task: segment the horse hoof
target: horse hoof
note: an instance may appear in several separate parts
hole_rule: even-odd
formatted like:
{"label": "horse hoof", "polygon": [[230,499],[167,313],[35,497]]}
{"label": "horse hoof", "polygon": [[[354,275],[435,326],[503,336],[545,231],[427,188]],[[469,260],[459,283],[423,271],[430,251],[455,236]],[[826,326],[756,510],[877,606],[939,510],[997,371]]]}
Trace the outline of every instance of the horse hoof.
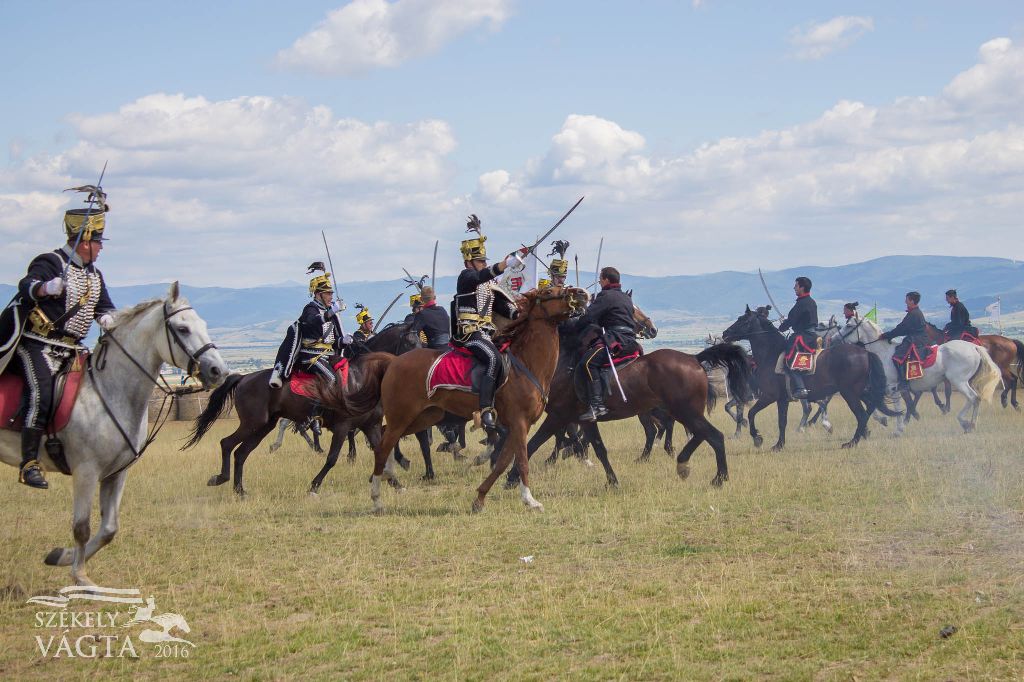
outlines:
{"label": "horse hoof", "polygon": [[530,511],[539,512],[543,512],[544,508],[543,504],[538,502],[533,503],[535,504],[528,504],[527,507]]}
{"label": "horse hoof", "polygon": [[619,483],[616,477],[612,476],[607,479],[607,486],[612,489],[616,490],[619,489]]}
{"label": "horse hoof", "polygon": [[857,445],[857,443],[855,440],[851,440],[842,444],[841,447],[843,449],[849,449]]}
{"label": "horse hoof", "polygon": [[517,487],[519,483],[518,479],[514,479],[509,477],[508,479],[507,477],[503,486],[505,490],[509,490],[513,489]]}
{"label": "horse hoof", "polygon": [[690,469],[687,463],[679,462],[677,464],[677,473],[679,477],[683,480],[687,479],[690,473]]}
{"label": "horse hoof", "polygon": [[458,462],[466,461],[468,458],[464,455],[457,453],[453,453],[453,461]]}
{"label": "horse hoof", "polygon": [[648,462],[650,458],[650,454],[648,453],[649,454],[639,456],[635,461],[637,463],[644,463]]}
{"label": "horse hoof", "polygon": [[472,462],[473,466],[478,466],[490,463],[490,454],[485,452],[485,453],[477,456]]}
{"label": "horse hoof", "polygon": [[716,474],[716,476],[712,479],[711,483],[712,487],[721,488],[724,482],[728,480],[728,474]]}
{"label": "horse hoof", "polygon": [[762,447],[763,443],[763,438],[760,436],[754,436],[753,439],[753,443],[756,448],[758,448]]}
{"label": "horse hoof", "polygon": [[402,485],[397,477],[392,477],[387,479],[388,485],[397,490],[402,489]]}
{"label": "horse hoof", "polygon": [[471,509],[472,513],[476,514],[482,512],[484,509],[484,502],[478,498],[474,500]]}
{"label": "horse hoof", "polygon": [[319,493],[316,491],[311,489],[308,493],[308,496],[312,499],[319,499],[320,497]]}
{"label": "horse hoof", "polygon": [[403,459],[403,460],[399,462],[399,464],[403,469],[404,470],[408,471],[409,470],[411,466],[411,462],[407,459]]}
{"label": "horse hoof", "polygon": [[354,464],[356,460],[356,457],[352,456],[347,456],[347,462],[350,464]]}
{"label": "horse hoof", "polygon": [[772,453],[776,453],[781,452],[784,448],[784,444],[780,443],[775,443],[770,450]]}
{"label": "horse hoof", "polygon": [[269,450],[270,453],[274,453],[281,447],[276,444],[271,444]]}
{"label": "horse hoof", "polygon": [[210,478],[207,483],[208,486],[218,486],[228,482],[229,479],[218,474]]}
{"label": "horse hoof", "polygon": [[57,547],[49,552],[44,559],[44,564],[51,566],[58,566],[61,558],[64,552],[64,548]]}
{"label": "horse hoof", "polygon": [[239,499],[243,499],[248,495],[245,489],[241,487],[235,487],[234,491],[237,495]]}

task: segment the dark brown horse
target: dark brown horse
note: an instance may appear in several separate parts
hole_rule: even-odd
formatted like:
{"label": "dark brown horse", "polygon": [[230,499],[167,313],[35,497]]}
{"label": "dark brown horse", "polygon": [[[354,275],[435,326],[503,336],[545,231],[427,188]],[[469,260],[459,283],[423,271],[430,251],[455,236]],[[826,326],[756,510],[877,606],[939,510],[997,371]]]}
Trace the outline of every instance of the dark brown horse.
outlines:
{"label": "dark brown horse", "polygon": [[[879,359],[860,346],[849,344],[838,344],[825,349],[817,356],[815,373],[803,380],[810,393],[808,401],[819,401],[839,392],[857,419],[857,428],[852,439],[843,444],[844,448],[853,446],[866,436],[867,421],[872,411],[876,409],[889,416],[901,415],[886,407],[884,399],[886,383],[884,368]],[[755,415],[773,402],[777,404],[778,414],[779,438],[772,451],[784,449],[788,414],[789,394],[786,384],[786,377],[775,373],[776,362],[780,354],[788,351],[788,342],[769,320],[747,306],[746,311],[721,336],[727,341],[749,340],[751,346],[760,394],[756,403],[748,412],[750,431],[755,446],[761,447],[763,439],[755,427]]]}
{"label": "dark brown horse", "polygon": [[[234,453],[234,491],[242,497],[246,494],[243,482],[244,463],[249,455],[276,426],[279,419],[285,418],[301,424],[309,418],[316,404],[311,398],[291,392],[289,381],[280,389],[272,389],[269,385],[270,369],[244,375],[233,373],[210,397],[206,408],[196,419],[189,439],[182,449],[192,448],[199,442],[233,401],[240,423],[235,431],[221,440],[222,469],[208,480],[208,486],[219,486],[231,479],[231,457]],[[373,446],[381,439],[381,410],[371,410],[355,415],[328,409],[323,415],[323,425],[333,432],[325,464],[311,483],[310,493],[317,493],[327,473],[334,465],[349,432],[358,429],[364,433]],[[419,347],[418,335],[408,333],[408,325],[393,325],[366,343],[371,348],[384,348],[401,351],[408,347]],[[357,387],[362,376],[363,355],[350,363],[349,384]]]}
{"label": "dark brown horse", "polygon": [[[519,303],[519,315],[496,339],[510,341],[511,367],[509,377],[496,393],[496,410],[503,430],[497,464],[478,488],[472,510],[481,512],[489,489],[514,457],[522,469],[521,500],[532,509],[544,509],[529,490],[526,451],[526,437],[530,427],[542,414],[558,355],[559,344],[557,325],[586,303],[587,295],[583,289],[554,287],[549,289],[528,292]],[[388,455],[401,436],[422,430],[440,421],[446,411],[469,420],[479,408],[478,396],[464,391],[440,389],[428,398],[426,387],[428,370],[441,351],[419,349],[397,357],[383,354],[372,354],[366,358],[366,374],[362,388],[348,393],[335,387],[324,387],[324,403],[348,414],[358,414],[373,410],[382,403],[387,425],[383,438],[375,449],[375,464],[371,482],[371,497],[375,511],[381,512],[380,485],[382,478],[392,478],[394,474]]]}

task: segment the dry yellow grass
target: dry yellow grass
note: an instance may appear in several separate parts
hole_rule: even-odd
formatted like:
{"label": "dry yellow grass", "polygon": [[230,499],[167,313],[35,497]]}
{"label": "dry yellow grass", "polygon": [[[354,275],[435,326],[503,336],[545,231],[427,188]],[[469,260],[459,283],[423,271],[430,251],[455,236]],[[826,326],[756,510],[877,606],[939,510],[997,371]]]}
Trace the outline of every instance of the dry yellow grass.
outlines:
{"label": "dry yellow grass", "polygon": [[[985,407],[977,435],[961,436],[952,417],[940,417],[930,405],[903,440],[889,440],[876,425],[872,439],[851,452],[837,449],[853,429],[846,407],[835,406],[837,436],[792,433],[784,454],[755,451],[747,438],[728,441],[731,481],[720,491],[707,486],[715,469],[709,448],[698,449],[689,481],[678,480],[673,462],[658,450],[649,463],[636,463],[642,433],[634,420],[604,427],[622,489],[607,491],[602,471],[568,459],[546,468],[535,458],[533,491],[548,511],[529,514],[513,492],[494,491],[482,516],[468,513],[482,470],[436,455],[437,483],[421,483],[422,464],[415,455],[404,493],[385,490],[386,515],[371,516],[367,482],[370,460],[364,443],[356,466],[340,463],[315,501],[304,492],[322,461],[293,436],[272,456],[264,443],[248,462],[249,499],[237,501],[229,486],[206,488],[205,481],[219,466],[217,441],[233,424],[222,421],[196,451],[177,452],[185,424],[172,424],[130,476],[123,505],[121,533],[90,565],[91,578],[106,586],[137,587],[156,596],[160,609],[185,615],[196,647],[188,659],[155,659],[144,645],[139,659],[40,659],[26,596],[51,592],[67,583],[67,569],[42,566],[45,552],[69,540],[69,480],[56,478],[50,491],[41,493],[17,486],[12,468],[5,488],[0,620],[0,678],[45,678],[374,679],[1008,679],[1024,676],[1024,484],[1020,414]],[[938,635],[946,624],[960,629],[947,640]],[[770,444],[774,418],[760,422]]]}

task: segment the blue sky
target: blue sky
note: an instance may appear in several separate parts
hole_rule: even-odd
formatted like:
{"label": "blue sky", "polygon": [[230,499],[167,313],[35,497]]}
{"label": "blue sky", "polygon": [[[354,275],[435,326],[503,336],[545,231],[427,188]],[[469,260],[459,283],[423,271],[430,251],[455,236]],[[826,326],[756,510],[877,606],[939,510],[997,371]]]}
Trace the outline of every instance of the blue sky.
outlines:
{"label": "blue sky", "polygon": [[403,266],[426,270],[434,239],[442,240],[439,272],[454,273],[465,214],[480,214],[493,252],[506,252],[548,225],[580,195],[589,197],[561,231],[588,262],[604,234],[606,261],[636,273],[667,274],[841,263],[895,253],[1023,256],[1017,231],[1023,202],[1024,136],[1018,122],[1024,99],[1024,7],[1019,3],[744,3],[718,1],[536,2],[505,0],[357,0],[351,3],[183,2],[174,4],[97,2],[86,16],[78,3],[4,3],[0,48],[7,92],[0,119],[8,153],[0,190],[0,228],[9,242],[0,262],[12,282],[35,252],[57,245],[61,212],[71,201],[59,189],[90,180],[107,158],[111,242],[102,257],[108,280],[129,284],[177,277],[194,284],[247,285],[300,278],[308,261],[320,258],[318,231],[324,227],[344,257],[343,280],[393,278]]}

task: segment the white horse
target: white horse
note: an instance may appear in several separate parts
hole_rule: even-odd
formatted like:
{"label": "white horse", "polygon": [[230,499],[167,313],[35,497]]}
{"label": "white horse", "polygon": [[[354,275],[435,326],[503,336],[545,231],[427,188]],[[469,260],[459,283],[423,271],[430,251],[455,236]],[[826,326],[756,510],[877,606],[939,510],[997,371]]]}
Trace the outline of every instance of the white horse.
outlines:
{"label": "white horse", "polygon": [[[53,549],[43,560],[48,565],[71,566],[71,575],[77,585],[93,585],[85,571],[85,564],[97,551],[111,541],[118,529],[118,512],[128,467],[137,460],[146,444],[148,403],[162,363],[169,364],[199,376],[205,385],[218,385],[227,374],[226,366],[208,335],[206,324],[179,294],[179,285],[174,282],[166,299],[150,301],[116,312],[113,326],[101,336],[92,355],[68,424],[58,435],[64,444],[73,482],[73,547]],[[20,433],[4,429],[0,434],[0,461],[16,467],[21,463]],[[90,513],[97,486],[99,491],[101,521],[97,534],[91,537]],[[45,470],[59,471],[44,449],[37,459]],[[46,493],[38,493],[41,501]]]}
{"label": "white horse", "polygon": [[[938,346],[936,362],[923,370],[922,378],[909,381],[910,390],[917,392],[929,391],[948,380],[953,388],[965,396],[967,402],[956,417],[966,433],[974,430],[981,399],[990,402],[997,387],[1001,385],[1001,371],[983,347],[963,341],[955,340]],[[862,319],[857,323],[847,325],[839,334],[847,342],[859,343],[882,360],[886,375],[888,393],[895,395],[897,391],[897,370],[892,360],[894,353],[893,342],[881,339],[881,330],[872,320]],[[906,420],[905,415],[897,420],[897,436],[903,432]],[[969,411],[971,415],[969,420],[965,419]]]}

